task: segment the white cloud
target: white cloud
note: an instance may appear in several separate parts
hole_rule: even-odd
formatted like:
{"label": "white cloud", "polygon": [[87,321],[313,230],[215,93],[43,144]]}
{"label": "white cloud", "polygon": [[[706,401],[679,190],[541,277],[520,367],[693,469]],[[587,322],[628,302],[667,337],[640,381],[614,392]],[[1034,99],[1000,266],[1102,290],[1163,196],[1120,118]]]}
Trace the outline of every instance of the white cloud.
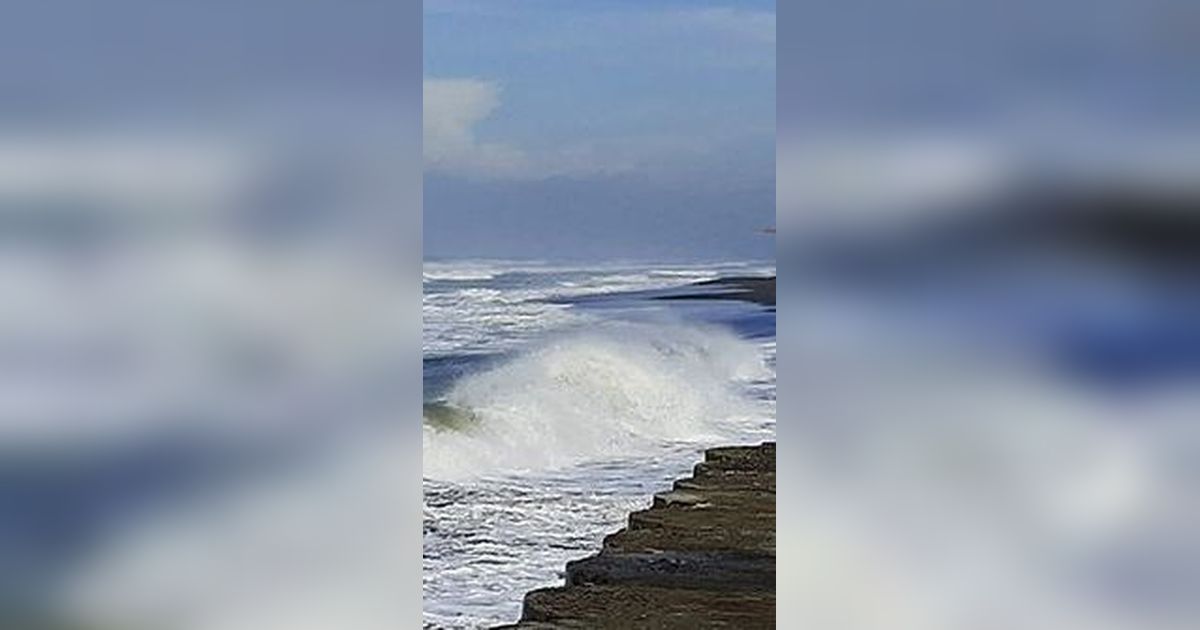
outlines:
{"label": "white cloud", "polygon": [[500,87],[496,82],[477,78],[430,78],[423,81],[423,101],[424,153],[427,170],[482,177],[512,177],[528,172],[530,168],[528,156],[518,148],[504,144],[480,141],[476,132],[477,125],[488,118],[500,105]]}
{"label": "white cloud", "polygon": [[526,179],[566,175],[592,175],[633,170],[640,165],[635,156],[645,143],[630,146],[630,142],[618,138],[580,142],[550,150],[531,153],[525,149],[508,143],[481,141],[476,128],[501,107],[501,88],[496,81],[478,78],[429,78],[424,81],[424,157],[427,171],[479,179]]}
{"label": "white cloud", "polygon": [[508,141],[491,141],[482,138],[478,128],[502,106],[500,83],[482,78],[428,78],[423,81],[424,100],[424,159],[426,172],[483,180],[517,180],[546,178],[558,176],[581,177],[610,176],[635,172],[657,178],[665,178],[706,169],[726,152],[738,149],[739,138],[714,130],[707,134],[681,135],[677,133],[618,135],[579,138],[553,146],[522,145]]}

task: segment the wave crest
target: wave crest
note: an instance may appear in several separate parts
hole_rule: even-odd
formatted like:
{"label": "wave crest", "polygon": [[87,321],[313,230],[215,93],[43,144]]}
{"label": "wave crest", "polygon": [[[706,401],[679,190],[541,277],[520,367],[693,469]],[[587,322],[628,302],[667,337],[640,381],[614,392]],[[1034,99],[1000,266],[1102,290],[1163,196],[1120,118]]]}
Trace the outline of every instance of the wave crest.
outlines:
{"label": "wave crest", "polygon": [[424,423],[424,472],[427,477],[448,479],[519,470],[554,468],[605,456],[637,454],[656,444],[673,441],[705,441],[727,435],[738,424],[732,420],[756,416],[756,404],[744,391],[744,383],[769,376],[758,346],[722,329],[679,324],[622,324],[604,326],[551,339],[493,369],[466,377],[451,389],[445,403],[471,413],[474,423],[447,431],[443,425]]}

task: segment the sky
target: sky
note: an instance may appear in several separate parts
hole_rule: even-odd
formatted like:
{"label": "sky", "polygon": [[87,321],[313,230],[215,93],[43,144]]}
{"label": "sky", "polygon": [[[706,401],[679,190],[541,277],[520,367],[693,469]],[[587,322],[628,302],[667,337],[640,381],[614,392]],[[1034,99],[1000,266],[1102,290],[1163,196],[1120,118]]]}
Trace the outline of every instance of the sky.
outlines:
{"label": "sky", "polygon": [[773,241],[758,231],[774,224],[775,164],[775,6],[760,0],[596,0],[582,3],[557,0],[426,0],[424,24],[424,249],[427,258],[616,259],[658,260],[763,259],[773,258]]}

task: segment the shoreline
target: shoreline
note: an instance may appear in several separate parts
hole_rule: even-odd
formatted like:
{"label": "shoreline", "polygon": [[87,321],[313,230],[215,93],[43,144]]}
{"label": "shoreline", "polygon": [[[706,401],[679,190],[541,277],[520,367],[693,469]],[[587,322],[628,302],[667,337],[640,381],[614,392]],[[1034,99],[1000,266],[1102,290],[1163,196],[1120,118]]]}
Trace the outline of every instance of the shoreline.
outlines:
{"label": "shoreline", "polygon": [[763,306],[776,307],[776,277],[744,276],[730,276],[688,284],[685,288],[693,288],[701,290],[693,293],[685,293],[657,296],[652,299],[663,300],[735,300],[754,303]]}
{"label": "shoreline", "polygon": [[599,554],[566,563],[564,586],[535,589],[525,595],[520,621],[494,630],[654,627],[661,628],[773,628],[775,624],[775,442],[765,442],[755,446],[729,446],[706,449],[703,461],[696,464],[690,477],[676,480],[671,490],[655,494],[651,508],[631,513],[625,528],[605,538]]}

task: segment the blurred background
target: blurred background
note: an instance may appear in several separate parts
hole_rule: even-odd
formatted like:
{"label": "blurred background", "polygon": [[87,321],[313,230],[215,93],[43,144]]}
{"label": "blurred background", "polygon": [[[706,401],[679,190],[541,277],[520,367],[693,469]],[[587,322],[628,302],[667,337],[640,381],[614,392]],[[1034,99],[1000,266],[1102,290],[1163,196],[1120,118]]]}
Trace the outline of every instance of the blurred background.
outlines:
{"label": "blurred background", "polygon": [[1200,457],[1200,73],[1200,7],[1188,2],[1122,0],[982,3],[917,2],[793,2],[779,6],[778,209],[781,298],[779,438],[780,450],[780,619],[795,628],[1191,628],[1200,623],[1200,502],[1195,491]]}
{"label": "blurred background", "polygon": [[7,3],[0,25],[0,566],[0,628],[396,628],[419,624],[419,425],[413,419],[419,406],[420,122],[420,3],[415,1],[205,2],[47,0]]}
{"label": "blurred background", "polygon": [[[1200,470],[1200,217],[1200,10],[1187,0],[1076,0],[991,2],[804,0],[779,6],[778,162],[784,398],[780,409],[780,625],[828,628],[1195,628],[1200,621],[1200,505],[1194,490]],[[419,612],[418,514],[417,376],[420,154],[420,5],[415,2],[181,2],[46,0],[6,4],[0,43],[0,628],[406,628]]]}

